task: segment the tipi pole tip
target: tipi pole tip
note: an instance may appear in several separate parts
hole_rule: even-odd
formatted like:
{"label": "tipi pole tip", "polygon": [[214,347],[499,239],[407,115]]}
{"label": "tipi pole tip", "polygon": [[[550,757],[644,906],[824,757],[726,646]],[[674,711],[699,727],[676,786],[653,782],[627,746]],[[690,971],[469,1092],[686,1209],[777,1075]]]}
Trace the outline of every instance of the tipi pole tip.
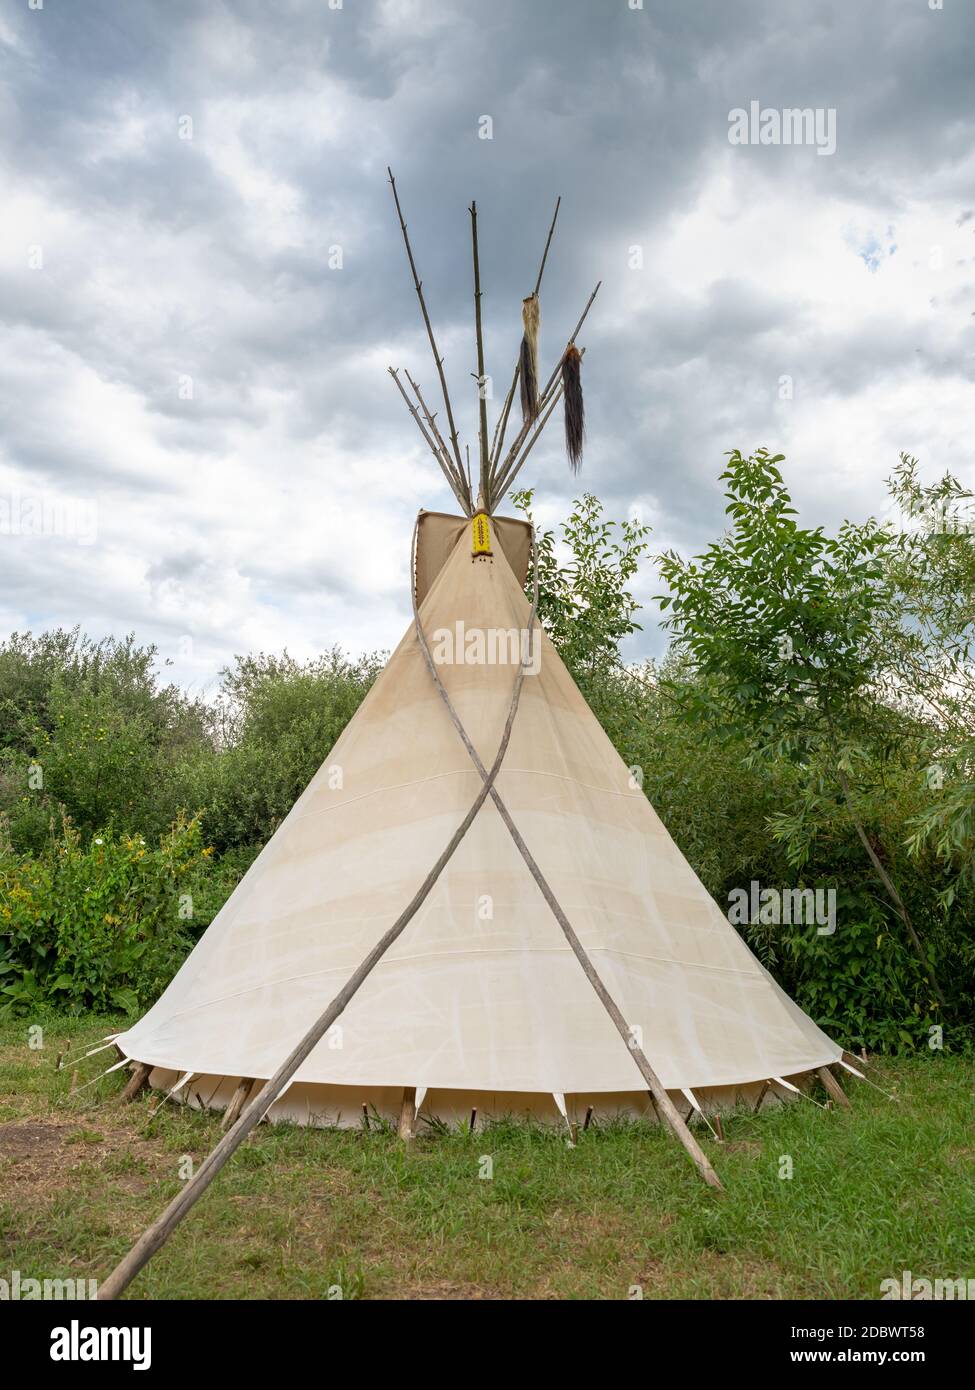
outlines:
{"label": "tipi pole tip", "polygon": [[[519,350],[514,369],[512,382],[506,397],[504,405],[498,420],[492,445],[490,462],[492,488],[499,473],[499,464],[511,407],[521,372],[521,354]],[[536,300],[539,294],[544,271],[561,203],[561,194],[557,200],[540,262],[533,293]]]}
{"label": "tipi pole tip", "polygon": [[541,262],[535,284],[534,293],[537,296],[539,292],[547,258],[560,208],[561,200],[561,195],[558,195],[556,202],[552,220],[549,230],[544,249]]}
{"label": "tipi pole tip", "polygon": [[475,319],[479,421],[480,487],[489,510],[491,505],[491,486],[489,449],[487,434],[487,405],[485,391],[485,368],[481,304],[482,295],[480,277],[476,202],[472,201],[469,210],[471,218]]}
{"label": "tipi pole tip", "polygon": [[392,192],[416,293],[438,375],[449,428],[449,435],[458,474],[462,476],[463,468],[458,440],[458,434],[454,420],[443,365],[443,359],[438,349],[417,269],[411,245],[391,169],[388,167]]}

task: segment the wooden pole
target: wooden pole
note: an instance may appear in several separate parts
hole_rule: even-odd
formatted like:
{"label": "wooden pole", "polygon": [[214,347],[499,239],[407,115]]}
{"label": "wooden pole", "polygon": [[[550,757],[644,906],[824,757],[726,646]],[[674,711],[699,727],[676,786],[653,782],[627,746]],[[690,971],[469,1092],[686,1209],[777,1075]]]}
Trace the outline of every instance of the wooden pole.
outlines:
{"label": "wooden pole", "polygon": [[485,395],[485,370],[482,323],[476,201],[472,201],[469,209],[471,220],[476,341],[479,414],[480,491],[483,495],[485,508],[491,511],[489,456],[487,429],[487,405]]}
{"label": "wooden pole", "polygon": [[[550,398],[551,402],[544,414],[537,423],[535,430],[519,457],[497,485],[497,496],[501,496],[509,491],[548,421],[563,392],[563,387],[560,381],[556,386]],[[580,351],[580,358],[584,358],[586,349]]]}
{"label": "wooden pole", "polygon": [[129,1103],[135,1100],[142,1091],[148,1086],[149,1076],[152,1069],[150,1065],[138,1062],[127,1084],[121,1093],[119,1099],[121,1103]]}
{"label": "wooden pole", "polygon": [[[561,928],[586,977],[612,1020],[663,1115],[686,1150],[706,1183],[717,1190],[723,1190],[720,1180],[664,1088],[618,1007],[606,988],[510,815],[504,802],[496,790],[492,778],[490,795],[523,860]],[[413,602],[415,623],[426,665],[445,704],[451,720],[485,785],[490,775],[457,714],[438,672],[422,630],[414,589]],[[530,642],[538,595],[538,573],[536,552],[534,571],[534,595],[528,631]]]}
{"label": "wooden pole", "polygon": [[543,275],[560,207],[561,199],[560,194],[557,199],[546,241],[533,292],[535,296],[539,294]]}
{"label": "wooden pole", "polygon": [[495,480],[498,498],[502,497],[509,491],[510,487],[543,430],[562,395],[563,388],[560,382],[551,399],[544,414],[540,413],[536,419],[534,431],[514,467],[509,469],[505,475]]}
{"label": "wooden pole", "polygon": [[468,497],[471,498],[471,511],[473,511],[473,489],[470,462],[470,448],[468,443],[465,447],[466,476]]}
{"label": "wooden pole", "polygon": [[[203,1194],[226,1162],[261,1120],[303,1062],[344,1010],[363,982],[419,909],[486,798],[490,787],[485,783],[472,806],[410,903],[378,942],[321,1015],[301,1039],[278,1069],[219,1142],[191,1179],[186,1183],[160,1216],[143,1234],[99,1289],[97,1297],[103,1301],[113,1300],[121,1294]],[[506,743],[500,750],[493,770],[496,775]]]}
{"label": "wooden pole", "polygon": [[423,437],[433,453],[450,486],[462,508],[466,508],[466,504],[462,490],[449,459],[448,455],[439,453],[437,445],[425,428],[415,407],[410,400],[399,379],[397,370],[390,366],[388,371],[412,415]]}
{"label": "wooden pole", "polygon": [[250,1094],[253,1087],[257,1084],[253,1078],[244,1077],[240,1079],[222,1118],[220,1129],[224,1130],[229,1129],[237,1120]]}
{"label": "wooden pole", "polygon": [[400,1140],[411,1141],[415,1136],[416,1108],[416,1088],[404,1088],[398,1125],[398,1133]]}
{"label": "wooden pole", "polygon": [[836,1104],[845,1109],[852,1109],[851,1102],[837,1079],[827,1066],[817,1068],[817,1073],[828,1094]]}
{"label": "wooden pole", "polygon": [[[523,444],[530,432],[533,420],[523,424],[502,464],[494,466],[492,470],[492,490],[499,496],[502,490],[498,485],[498,480],[504,478],[513,468]],[[547,406],[565,355],[564,350],[539,397],[539,414]],[[567,344],[567,348],[574,344],[601,286],[601,280],[595,287]]]}
{"label": "wooden pole", "polygon": [[[491,470],[495,470],[503,444],[508,418],[520,375],[520,353],[515,367],[511,386],[506,396],[504,406],[497,423],[491,450]],[[535,284],[534,295],[539,295],[543,274],[559,211],[561,200],[559,195],[548,233]]]}
{"label": "wooden pole", "polygon": [[[446,465],[449,475],[456,479],[456,471],[445,443],[436,423],[436,412],[431,412],[423,397],[418,384],[412,377],[408,370],[404,368],[404,373],[417,399],[431,433],[435,440],[443,460],[442,466]],[[473,511],[472,491],[470,487],[469,468],[460,476],[459,481],[468,503],[467,511],[469,516]]]}
{"label": "wooden pole", "polygon": [[449,427],[451,441],[458,473],[462,475],[463,468],[445,375],[443,369],[443,359],[439,353],[424,298],[414,258],[391,169],[388,166],[387,171],[406,249],[415,289],[419,302],[431,349],[437,369]]}
{"label": "wooden pole", "polygon": [[630,1027],[593,966],[582,944],[562,910],[499,796],[491,796],[525,862],[560,926],[584,973],[630,1051],[636,1065],[661,1111],[694,1163],[704,1181],[715,1190],[723,1190],[721,1182],[710,1163],[678,1112],[641,1048],[636,1045]]}
{"label": "wooden pole", "polygon": [[[105,1302],[118,1298],[206,1190],[223,1166],[262,1118],[333,1023],[337,1020],[362,984],[421,907],[489,795],[507,750],[525,676],[525,667],[519,663],[502,738],[490,772],[486,773],[474,802],[409,904],[369,953],[322,1014],[300,1040],[269,1081],[249,1103],[197,1171],[152,1225],[147,1229],[99,1289],[97,1298]],[[537,559],[535,569],[535,596],[529,620],[529,634],[534,624],[537,607]],[[414,583],[411,587],[418,632],[421,638]],[[418,520],[413,533],[414,568]]]}

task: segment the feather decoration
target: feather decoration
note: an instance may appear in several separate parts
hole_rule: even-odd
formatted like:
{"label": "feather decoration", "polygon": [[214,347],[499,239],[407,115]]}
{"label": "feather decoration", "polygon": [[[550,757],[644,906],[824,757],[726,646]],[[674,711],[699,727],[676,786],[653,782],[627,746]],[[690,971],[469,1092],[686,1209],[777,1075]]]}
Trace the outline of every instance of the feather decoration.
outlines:
{"label": "feather decoration", "polygon": [[571,471],[577,475],[581,464],[585,425],[581,377],[581,354],[574,344],[570,343],[563,358],[561,371],[564,396],[564,414],[566,449]]}
{"label": "feather decoration", "polygon": [[538,414],[538,377],[537,356],[540,309],[538,295],[534,293],[523,300],[523,319],[524,331],[520,353],[520,373],[521,401],[523,420],[526,425],[533,422]]}

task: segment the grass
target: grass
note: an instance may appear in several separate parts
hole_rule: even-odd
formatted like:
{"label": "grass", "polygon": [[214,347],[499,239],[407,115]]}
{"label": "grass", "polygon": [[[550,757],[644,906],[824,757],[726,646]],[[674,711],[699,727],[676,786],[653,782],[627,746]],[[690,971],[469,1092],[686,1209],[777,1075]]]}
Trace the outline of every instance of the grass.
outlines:
{"label": "grass", "polygon": [[[128,1297],[163,1299],[374,1298],[626,1299],[638,1285],[646,1298],[878,1298],[881,1280],[909,1268],[916,1276],[975,1278],[975,1142],[972,1126],[973,1062],[931,1055],[878,1062],[872,1078],[899,1097],[898,1104],[849,1077],[853,1111],[823,1111],[804,1101],[756,1117],[742,1113],[725,1120],[726,1145],[701,1138],[728,1189],[722,1197],[706,1190],[674,1139],[652,1126],[621,1124],[593,1127],[572,1150],[561,1133],[512,1122],[477,1133],[437,1133],[407,1146],[388,1133],[262,1126],[232,1160],[188,1218],[131,1287]],[[0,1025],[0,1277],[103,1278],[219,1137],[219,1118],[168,1104],[152,1119],[157,1095],[123,1107],[114,1102],[127,1074],[122,1070],[69,1097],[72,1071],[82,1085],[110,1064],[111,1051],[56,1071],[57,1053],[78,1052],[111,1030],[110,1022],[54,1017],[42,1020],[44,1047],[29,1048],[27,1021]],[[780,1177],[783,1155],[792,1159],[793,1178]],[[480,1177],[487,1156],[494,1176]]]}

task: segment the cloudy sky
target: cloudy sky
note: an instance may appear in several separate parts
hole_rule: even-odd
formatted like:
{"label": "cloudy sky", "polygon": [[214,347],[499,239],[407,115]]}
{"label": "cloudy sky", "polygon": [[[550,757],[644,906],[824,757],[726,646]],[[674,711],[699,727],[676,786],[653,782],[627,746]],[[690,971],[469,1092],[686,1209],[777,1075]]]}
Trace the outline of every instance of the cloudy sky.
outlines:
{"label": "cloudy sky", "polygon": [[[764,0],[342,0],[0,0],[0,633],[66,624],[154,641],[186,687],[207,691],[234,652],[389,648],[407,625],[409,532],[418,507],[456,509],[385,370],[405,365],[431,393],[435,382],[385,178],[395,172],[464,436],[474,440],[473,339],[467,203],[478,199],[488,372],[506,387],[520,336],[520,299],[530,291],[556,195],[564,201],[542,293],[542,364],[553,363],[597,278],[604,284],[583,333],[589,442],[581,480],[617,517],[639,507],[658,549],[701,547],[723,527],[719,475],[725,450],[766,445],[787,455],[786,472],[805,519],[826,524],[884,511],[884,480],[902,449],[918,455],[929,478],[949,469],[975,483],[970,430],[975,354],[975,8],[962,0],[811,4]],[[836,138],[803,145],[731,143],[729,112],[813,107]],[[527,467],[543,522],[561,518],[574,492],[556,420]],[[662,650],[654,616],[632,653]],[[647,600],[657,587],[649,567],[637,587]]]}

